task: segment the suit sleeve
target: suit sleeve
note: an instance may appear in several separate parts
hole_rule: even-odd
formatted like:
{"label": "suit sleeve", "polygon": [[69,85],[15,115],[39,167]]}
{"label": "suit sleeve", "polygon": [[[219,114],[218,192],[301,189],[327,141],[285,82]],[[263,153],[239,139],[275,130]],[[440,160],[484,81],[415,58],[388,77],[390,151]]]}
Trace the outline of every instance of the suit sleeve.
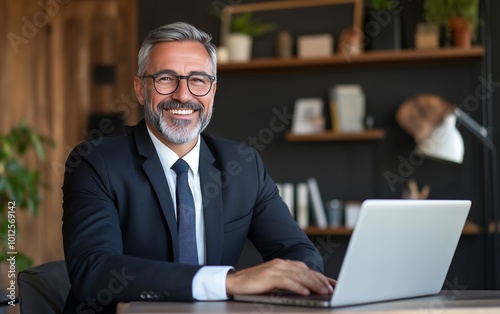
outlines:
{"label": "suit sleeve", "polygon": [[128,256],[123,254],[123,246],[119,215],[115,204],[105,161],[95,147],[85,141],[86,149],[82,144],[76,148],[67,160],[63,189],[63,236],[65,259],[72,287],[72,293],[76,299],[81,301],[82,310],[87,307],[91,308],[90,301],[100,299],[100,304],[109,304],[121,301],[148,300],[171,300],[192,301],[192,279],[201,266],[181,265],[177,263]]}
{"label": "suit sleeve", "polygon": [[323,261],[317,249],[298,225],[290,213],[288,208],[280,196],[277,187],[267,172],[261,159],[258,154],[254,151],[254,157],[255,165],[258,177],[258,193],[254,210],[249,236],[250,240],[261,254],[265,262],[274,258],[290,259],[304,262],[309,268],[320,272],[324,271]]}

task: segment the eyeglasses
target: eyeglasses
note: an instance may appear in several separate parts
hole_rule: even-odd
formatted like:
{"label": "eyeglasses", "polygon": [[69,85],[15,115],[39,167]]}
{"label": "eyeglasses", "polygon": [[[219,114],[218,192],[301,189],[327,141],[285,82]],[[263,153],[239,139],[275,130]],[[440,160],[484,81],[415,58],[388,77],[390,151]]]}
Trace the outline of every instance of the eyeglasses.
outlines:
{"label": "eyeglasses", "polygon": [[211,89],[212,84],[215,80],[215,77],[205,73],[193,73],[187,76],[179,75],[177,73],[170,71],[163,71],[155,74],[142,76],[142,78],[152,78],[154,83],[155,90],[162,95],[168,95],[174,93],[177,89],[179,85],[181,79],[186,79],[187,83],[188,89],[190,93],[196,96],[204,96],[208,94]]}

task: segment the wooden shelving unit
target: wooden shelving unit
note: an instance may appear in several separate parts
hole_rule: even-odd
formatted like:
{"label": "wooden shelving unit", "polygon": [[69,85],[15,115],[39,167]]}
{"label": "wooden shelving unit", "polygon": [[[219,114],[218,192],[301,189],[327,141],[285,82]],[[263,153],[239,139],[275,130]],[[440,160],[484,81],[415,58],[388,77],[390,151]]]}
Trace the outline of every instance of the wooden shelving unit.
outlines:
{"label": "wooden shelving unit", "polygon": [[[350,236],[352,233],[352,229],[347,228],[343,227],[335,228],[326,228],[324,229],[316,227],[309,227],[303,230],[309,236]],[[476,224],[472,222],[467,221],[461,234],[469,236],[474,235],[479,235],[481,232],[481,228]]]}
{"label": "wooden shelving unit", "polygon": [[344,227],[334,228],[326,228],[324,229],[316,227],[309,227],[303,230],[309,236],[329,236],[327,235],[334,236],[349,236],[351,235],[353,230],[349,228]]}
{"label": "wooden shelving unit", "polygon": [[355,56],[345,56],[340,54],[336,54],[329,57],[315,58],[262,58],[254,59],[249,62],[239,63],[222,63],[218,65],[218,71],[223,72],[254,70],[269,70],[316,67],[335,67],[363,65],[393,65],[402,63],[409,64],[413,63],[417,64],[422,62],[429,63],[441,63],[445,62],[478,59],[482,57],[485,49],[481,46],[474,46],[468,49],[452,47],[432,50],[419,50],[409,49],[398,51],[377,51],[365,52]]}
{"label": "wooden shelving unit", "polygon": [[[232,73],[248,71],[264,71],[271,70],[275,71],[314,68],[331,68],[370,66],[391,66],[398,65],[439,64],[480,60],[484,54],[484,48],[480,46],[474,46],[468,49],[452,47],[432,50],[421,50],[409,49],[398,51],[375,51],[367,52],[354,56],[335,55],[321,58],[259,58],[243,63],[218,63],[218,73]],[[344,133],[328,131],[314,134],[302,135],[286,132],[285,139],[290,142],[339,141],[371,141],[380,140],[385,137],[385,131],[381,129],[372,129],[361,132],[354,132]],[[317,227],[309,227],[303,230],[309,236],[348,236],[352,235],[352,229],[343,227],[322,229]],[[477,224],[467,221],[462,232],[463,236],[481,235],[481,229]]]}
{"label": "wooden shelving unit", "polygon": [[297,142],[320,141],[361,141],[380,140],[384,138],[385,134],[384,130],[380,129],[373,129],[360,132],[332,132],[330,131],[318,133],[302,135],[303,134],[295,134],[291,132],[287,132],[285,135],[285,139],[290,142]]}

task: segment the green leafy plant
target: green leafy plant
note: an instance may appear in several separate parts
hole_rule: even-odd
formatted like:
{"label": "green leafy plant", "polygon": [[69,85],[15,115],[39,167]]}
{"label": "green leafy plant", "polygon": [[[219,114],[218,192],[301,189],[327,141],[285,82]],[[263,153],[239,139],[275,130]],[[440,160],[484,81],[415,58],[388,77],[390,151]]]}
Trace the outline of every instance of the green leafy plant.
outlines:
{"label": "green leafy plant", "polygon": [[371,9],[372,8],[377,11],[388,10],[393,9],[397,3],[395,3],[395,0],[370,0],[368,1],[368,5]]}
{"label": "green leafy plant", "polygon": [[479,0],[425,0],[424,5],[424,17],[427,22],[434,23],[443,26],[447,29],[449,29],[449,22],[451,18],[456,17],[462,18],[469,22],[473,35],[479,22]]}
{"label": "green leafy plant", "polygon": [[[19,235],[19,230],[17,226],[17,218],[15,214],[18,210],[28,210],[33,216],[37,214],[40,202],[39,187],[47,188],[48,186],[40,181],[40,172],[37,170],[31,170],[23,164],[23,157],[32,149],[40,161],[44,161],[45,157],[44,144],[54,145],[52,140],[44,136],[40,135],[29,127],[26,122],[22,121],[7,134],[0,134],[0,213],[3,217],[0,221],[0,260],[4,261],[11,256],[8,252],[16,251],[15,259],[18,271],[31,265],[33,261],[27,256],[15,249]],[[14,245],[11,241],[16,238]]]}
{"label": "green leafy plant", "polygon": [[235,33],[243,33],[253,37],[260,36],[275,30],[276,26],[273,24],[263,23],[253,18],[252,13],[243,13],[245,14],[236,15],[233,17],[230,28],[230,32]]}

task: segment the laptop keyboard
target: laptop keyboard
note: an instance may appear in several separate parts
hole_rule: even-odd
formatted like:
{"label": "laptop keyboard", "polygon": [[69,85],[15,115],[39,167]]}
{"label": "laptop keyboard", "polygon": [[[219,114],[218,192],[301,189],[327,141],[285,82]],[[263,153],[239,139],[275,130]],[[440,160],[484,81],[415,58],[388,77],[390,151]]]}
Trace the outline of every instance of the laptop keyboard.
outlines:
{"label": "laptop keyboard", "polygon": [[279,297],[284,297],[289,298],[309,300],[326,301],[330,301],[332,297],[332,295],[321,295],[317,294],[303,295],[296,294],[296,293],[284,290],[281,290],[277,291],[271,292],[272,296]]}

